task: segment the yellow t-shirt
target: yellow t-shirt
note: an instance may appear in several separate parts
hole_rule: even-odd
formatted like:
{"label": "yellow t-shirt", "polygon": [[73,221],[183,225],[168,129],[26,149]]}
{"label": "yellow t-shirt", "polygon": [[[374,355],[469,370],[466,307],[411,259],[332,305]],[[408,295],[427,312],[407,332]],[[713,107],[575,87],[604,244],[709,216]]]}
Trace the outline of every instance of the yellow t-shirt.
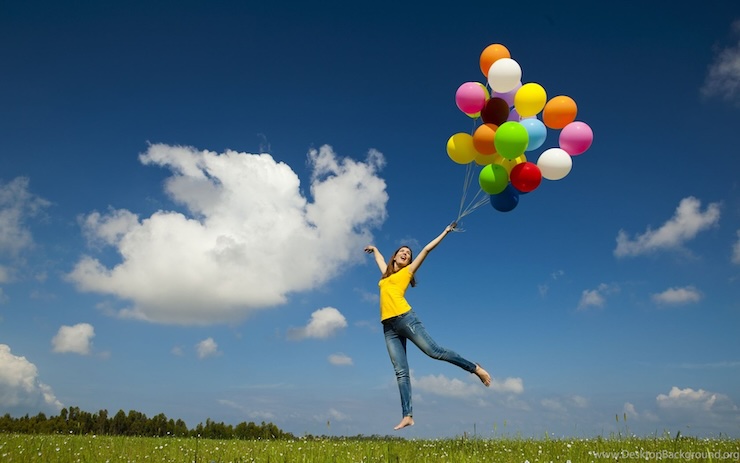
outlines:
{"label": "yellow t-shirt", "polygon": [[405,298],[405,292],[409,285],[412,277],[408,267],[405,267],[386,278],[381,279],[378,284],[380,289],[380,309],[381,321],[400,315],[409,311],[411,307]]}

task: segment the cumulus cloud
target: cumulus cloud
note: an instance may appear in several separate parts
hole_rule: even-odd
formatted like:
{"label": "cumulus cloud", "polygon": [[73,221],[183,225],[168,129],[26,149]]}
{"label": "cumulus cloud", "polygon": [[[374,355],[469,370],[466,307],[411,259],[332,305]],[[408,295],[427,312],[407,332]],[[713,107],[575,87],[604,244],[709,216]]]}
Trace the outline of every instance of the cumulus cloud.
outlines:
{"label": "cumulus cloud", "polygon": [[95,335],[93,326],[87,323],[81,323],[71,326],[64,325],[60,327],[57,333],[52,339],[53,352],[60,353],[74,353],[82,355],[88,355],[91,353],[92,339]]}
{"label": "cumulus cloud", "polygon": [[196,350],[198,358],[201,359],[220,355],[221,353],[218,349],[218,345],[213,338],[209,337],[201,341],[196,344]]}
{"label": "cumulus cloud", "polygon": [[505,393],[520,394],[524,392],[523,381],[521,378],[516,378],[508,377],[502,380],[496,378],[492,378],[490,388],[495,391],[501,393]]}
{"label": "cumulus cloud", "polygon": [[625,402],[623,408],[623,414],[626,415],[627,419],[638,421],[652,422],[656,422],[660,421],[660,417],[653,411],[649,410],[643,410],[638,412],[637,407],[630,402]]}
{"label": "cumulus cloud", "polygon": [[614,251],[615,257],[623,257],[636,256],[660,250],[676,248],[680,248],[685,242],[693,238],[700,232],[714,226],[719,222],[720,214],[720,207],[718,203],[712,203],[708,205],[705,211],[701,212],[701,202],[693,197],[688,197],[681,200],[673,217],[656,230],[649,229],[645,232],[631,240],[625,230],[620,230],[616,239],[617,245]]}
{"label": "cumulus cloud", "polygon": [[342,353],[337,353],[335,354],[331,354],[328,358],[329,362],[333,365],[338,366],[350,366],[354,364],[352,358]]}
{"label": "cumulus cloud", "polygon": [[32,246],[33,242],[32,234],[26,222],[28,218],[35,216],[51,203],[29,192],[29,179],[25,177],[18,177],[7,183],[0,182],[0,252],[12,255],[16,255],[20,252]]}
{"label": "cumulus cloud", "polygon": [[667,289],[660,293],[652,294],[652,300],[656,303],[662,305],[677,305],[701,301],[702,295],[697,289],[692,286],[687,286],[685,287],[676,287]]}
{"label": "cumulus cloud", "polygon": [[[477,379],[471,382],[466,382],[456,378],[449,379],[444,375],[430,375],[416,378],[413,374],[411,378],[414,389],[442,396],[460,398],[467,398],[478,397],[486,394],[486,388],[481,386]],[[492,378],[490,389],[498,393],[515,394],[521,394],[523,391],[523,383],[521,378],[510,378],[500,379]]]}
{"label": "cumulus cloud", "polygon": [[328,338],[347,326],[346,318],[336,308],[330,307],[325,307],[312,313],[310,321],[305,327],[297,328],[293,328],[288,331],[288,338],[294,340],[299,340],[309,338],[323,339]]}
{"label": "cumulus cloud", "polygon": [[462,381],[456,378],[451,379],[441,374],[439,375],[430,375],[417,378],[412,376],[413,387],[417,390],[430,393],[441,396],[459,398],[468,398],[480,396],[485,392],[484,388],[479,384],[474,384]]}
{"label": "cumulus cloud", "polygon": [[591,308],[600,308],[604,306],[606,302],[606,296],[619,292],[619,287],[614,284],[601,283],[596,289],[586,290],[583,291],[578,305],[576,310],[585,311]]}
{"label": "cumulus cloud", "polygon": [[681,388],[673,386],[668,394],[659,394],[656,399],[658,406],[663,409],[672,409],[700,411],[738,411],[737,407],[727,395],[713,392],[706,391],[702,389],[695,390],[691,388]]}
{"label": "cumulus cloud", "polygon": [[298,177],[290,167],[268,155],[229,151],[218,153],[186,147],[154,144],[139,156],[143,164],[165,167],[172,173],[165,183],[165,191],[184,211],[161,210],[148,217],[140,217],[133,211],[111,209],[105,213],[93,212],[81,219],[84,232],[92,244],[109,244],[120,254],[120,263],[109,268],[93,255],[82,256],[68,276],[79,290],[114,296],[129,305],[119,311],[119,315],[155,322],[173,324],[211,324],[242,320],[254,311],[283,304],[291,293],[314,289],[327,282],[348,266],[363,259],[359,249],[371,240],[371,230],[379,226],[386,217],[386,184],[377,174],[385,163],[382,154],[372,149],[363,162],[337,156],[329,145],[308,152],[308,164],[311,169],[309,189],[311,198],[305,197]]}
{"label": "cumulus cloud", "polygon": [[733,43],[724,47],[717,47],[713,62],[709,66],[704,83],[700,90],[703,97],[712,97],[717,96],[727,101],[733,101],[740,104],[740,20],[735,20],[732,25],[732,39]]}
{"label": "cumulus cloud", "polygon": [[57,412],[64,406],[56,397],[51,387],[39,381],[37,367],[24,357],[13,355],[9,346],[5,344],[0,344],[0,408],[7,411],[24,407],[48,409]]}
{"label": "cumulus cloud", "polygon": [[737,233],[737,240],[733,245],[732,251],[732,255],[731,259],[734,264],[740,264],[740,230],[738,230]]}

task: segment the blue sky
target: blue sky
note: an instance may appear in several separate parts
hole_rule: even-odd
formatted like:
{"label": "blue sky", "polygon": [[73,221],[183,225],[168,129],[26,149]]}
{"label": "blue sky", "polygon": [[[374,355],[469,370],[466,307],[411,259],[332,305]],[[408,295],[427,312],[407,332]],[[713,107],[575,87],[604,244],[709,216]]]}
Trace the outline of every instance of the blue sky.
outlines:
{"label": "blue sky", "polygon": [[[487,44],[503,43],[522,69],[522,83],[537,82],[552,96],[568,95],[578,103],[578,119],[593,128],[594,142],[562,180],[546,180],[507,214],[485,205],[462,220],[463,232],[449,235],[424,264],[408,299],[438,342],[485,366],[495,378],[490,390],[454,366],[437,362],[410,348],[416,426],[400,431],[406,438],[462,435],[591,436],[623,432],[740,436],[740,204],[736,131],[740,124],[740,8],[730,2],[632,8],[586,2],[508,4],[301,4],[287,8],[247,2],[3,2],[0,6],[0,410],[14,414],[56,413],[62,406],[165,414],[194,426],[208,418],[229,423],[270,421],[294,434],[389,434],[400,418],[400,402],[379,321],[376,266],[361,250],[372,242],[387,256],[402,242],[417,251],[457,217],[466,167],[451,162],[444,146],[454,132],[471,132],[477,123],[456,108],[455,92],[463,82],[486,82],[477,60]],[[550,130],[542,149],[526,154],[534,162],[544,149],[558,146],[557,130]]]}

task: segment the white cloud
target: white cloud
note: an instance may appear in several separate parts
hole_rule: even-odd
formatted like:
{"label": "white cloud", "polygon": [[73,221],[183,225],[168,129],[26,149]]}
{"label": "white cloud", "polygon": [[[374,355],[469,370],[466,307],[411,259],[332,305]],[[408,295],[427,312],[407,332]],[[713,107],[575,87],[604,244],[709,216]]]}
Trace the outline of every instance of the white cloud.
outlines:
{"label": "white cloud", "polygon": [[676,287],[667,289],[660,293],[653,294],[652,299],[655,303],[663,305],[677,305],[701,301],[702,295],[696,288],[690,286],[684,287]]}
{"label": "white cloud", "polygon": [[297,340],[309,338],[325,339],[335,334],[340,330],[347,326],[346,318],[336,308],[330,307],[325,307],[312,313],[310,321],[305,327],[297,328],[293,328],[288,331],[288,339]]}
{"label": "white cloud", "polygon": [[117,210],[110,208],[108,215],[102,215],[98,212],[94,212],[80,219],[83,233],[91,244],[98,242],[109,245],[114,246],[121,242],[121,239],[136,228],[139,224],[139,220],[136,215],[126,210]]}
{"label": "white cloud", "polygon": [[10,282],[12,279],[12,271],[13,270],[8,267],[1,264],[0,265],[0,284],[4,284]]}
{"label": "white cloud", "polygon": [[495,391],[501,393],[507,393],[520,394],[524,392],[523,382],[521,378],[516,378],[508,377],[503,380],[492,378],[490,388]]}
{"label": "white cloud", "polygon": [[155,322],[177,324],[210,324],[242,320],[254,311],[282,304],[290,293],[314,289],[325,283],[353,263],[362,261],[361,247],[371,240],[371,229],[380,225],[386,216],[387,195],[384,181],[376,175],[385,163],[382,154],[372,149],[363,163],[338,157],[328,145],[308,153],[309,165],[312,169],[310,188],[312,202],[303,195],[298,176],[290,167],[266,154],[259,155],[229,151],[220,154],[191,148],[155,144],[140,156],[141,163],[167,167],[172,173],[165,183],[166,193],[187,212],[161,210],[140,220],[132,211],[111,210],[104,214],[94,212],[82,219],[85,234],[94,242],[114,245],[122,260],[111,269],[92,256],[82,256],[68,276],[81,291],[111,295],[129,303],[131,307],[119,311],[119,315]]}
{"label": "white cloud", "polygon": [[88,355],[91,353],[92,339],[95,335],[93,326],[87,323],[80,323],[73,326],[68,326],[64,325],[60,327],[57,333],[52,340],[53,352],[60,353],[74,353],[82,355]]}
{"label": "white cloud", "polygon": [[623,411],[627,416],[633,418],[633,419],[637,419],[639,418],[639,414],[633,404],[629,402],[626,402],[623,407]]}
{"label": "white cloud", "polygon": [[480,384],[474,384],[469,382],[465,382],[455,378],[451,379],[441,374],[439,375],[430,375],[417,378],[412,376],[412,384],[414,389],[425,392],[447,397],[462,398],[468,398],[480,396],[485,392],[485,387]]}
{"label": "white cloud", "polygon": [[699,232],[716,225],[720,217],[720,208],[718,203],[710,203],[704,212],[701,211],[701,202],[693,197],[688,197],[681,200],[673,217],[656,230],[648,229],[644,234],[637,235],[634,239],[630,239],[624,230],[620,230],[616,239],[617,243],[614,253],[615,257],[635,256],[663,249],[679,248],[687,241],[694,238]]}
{"label": "white cloud", "polygon": [[[487,393],[487,388],[481,384],[477,377],[473,376],[473,380],[468,382],[455,378],[451,379],[441,374],[439,375],[431,375],[420,377],[411,376],[413,387],[420,391],[442,396],[460,398],[470,398],[483,396]],[[498,393],[519,394],[523,393],[523,383],[521,378],[510,378],[500,379],[492,378],[490,389]]]}
{"label": "white cloud", "polygon": [[566,407],[557,399],[545,398],[540,401],[541,406],[546,409],[554,412],[563,413],[567,411]]}
{"label": "white cloud", "polygon": [[737,233],[737,240],[733,245],[732,251],[732,255],[731,259],[734,264],[740,264],[740,230],[738,230]]}
{"label": "white cloud", "polygon": [[222,399],[218,399],[217,402],[223,405],[236,410],[240,412],[244,415],[252,419],[260,421],[273,421],[277,418],[275,414],[268,411],[264,411],[254,410],[250,407],[246,406],[230,400]]}
{"label": "white cloud", "polygon": [[659,394],[656,399],[658,406],[663,409],[680,410],[707,411],[737,411],[738,409],[726,395],[718,393],[706,391],[702,389],[695,390],[691,388],[686,388],[682,389],[675,386],[671,388],[668,394]]}
{"label": "white cloud", "polygon": [[7,410],[19,407],[41,407],[56,411],[62,408],[63,404],[57,400],[51,387],[38,381],[38,371],[36,366],[23,357],[13,355],[9,346],[5,344],[0,344],[0,408]]}
{"label": "white cloud", "polygon": [[352,358],[342,353],[337,353],[335,354],[331,354],[328,358],[329,362],[333,365],[338,366],[350,366],[354,364]]}
{"label": "white cloud", "polygon": [[[724,48],[718,49],[714,60],[709,67],[705,81],[701,89],[701,94],[706,97],[718,96],[724,100],[731,101],[740,102],[740,40],[734,39],[738,41]],[[740,36],[740,20],[736,20],[732,25],[735,38]]]}
{"label": "white cloud", "polygon": [[581,396],[575,395],[571,397],[570,396],[570,400],[573,405],[578,408],[586,408],[589,404],[589,400],[586,398]]}
{"label": "white cloud", "polygon": [[26,224],[27,219],[36,215],[51,203],[29,192],[29,179],[25,177],[18,177],[6,184],[0,183],[0,253],[6,253],[14,256],[33,245],[32,233]]}
{"label": "white cloud", "polygon": [[606,296],[614,293],[619,292],[619,287],[615,284],[610,284],[602,283],[595,289],[583,291],[578,305],[576,310],[583,311],[593,308],[600,308],[604,306],[606,301]]}
{"label": "white cloud", "polygon": [[328,414],[329,417],[333,420],[341,422],[350,420],[350,416],[337,410],[333,408],[330,408]]}
{"label": "white cloud", "polygon": [[568,407],[573,407],[581,409],[588,407],[588,399],[577,395],[558,398],[544,398],[540,400],[540,405],[544,408],[551,411],[559,413],[564,413],[568,411]]}
{"label": "white cloud", "polygon": [[203,359],[209,357],[217,356],[222,353],[218,350],[218,344],[210,337],[203,340],[196,344],[196,350],[198,358]]}
{"label": "white cloud", "polygon": [[625,402],[623,409],[623,413],[627,415],[627,419],[630,420],[646,422],[658,422],[662,419],[654,411],[648,410],[642,410],[638,412],[637,407],[633,404],[629,402]]}

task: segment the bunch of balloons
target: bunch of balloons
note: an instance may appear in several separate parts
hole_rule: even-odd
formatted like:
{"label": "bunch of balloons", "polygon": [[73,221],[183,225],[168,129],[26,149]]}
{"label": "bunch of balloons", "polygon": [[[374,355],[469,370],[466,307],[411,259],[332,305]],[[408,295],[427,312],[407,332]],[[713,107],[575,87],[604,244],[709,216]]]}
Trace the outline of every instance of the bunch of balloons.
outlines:
{"label": "bunch of balloons", "polygon": [[[542,179],[559,180],[567,176],[572,168],[572,158],[589,150],[593,140],[593,131],[586,123],[576,120],[577,104],[570,96],[560,95],[549,98],[543,86],[534,82],[522,83],[522,69],[503,44],[490,44],[480,55],[480,70],[487,79],[487,83],[467,82],[458,87],[455,98],[458,109],[477,122],[472,133],[457,132],[447,140],[447,154],[454,163],[470,165],[483,166],[477,177],[480,189],[488,198],[462,209],[468,187],[464,190],[459,219],[484,203],[489,202],[497,211],[508,212],[517,206],[520,194],[532,192],[540,186]],[[559,132],[557,145],[544,149],[535,162],[529,160],[546,142],[548,129]]]}

